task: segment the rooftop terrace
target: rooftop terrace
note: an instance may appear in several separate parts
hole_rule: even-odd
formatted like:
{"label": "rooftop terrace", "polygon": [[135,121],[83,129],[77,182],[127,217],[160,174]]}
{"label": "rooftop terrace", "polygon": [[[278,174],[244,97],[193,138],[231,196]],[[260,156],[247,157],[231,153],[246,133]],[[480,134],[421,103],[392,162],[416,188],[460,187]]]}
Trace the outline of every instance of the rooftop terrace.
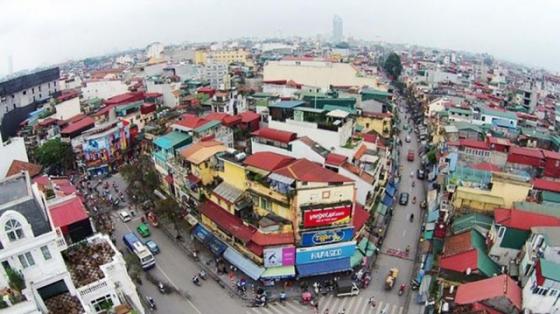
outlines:
{"label": "rooftop terrace", "polygon": [[81,287],[103,279],[105,275],[101,269],[100,266],[110,263],[115,253],[111,245],[102,238],[93,238],[79,243],[78,243],[68,248],[63,254],[64,260],[67,265],[74,283],[77,287]]}

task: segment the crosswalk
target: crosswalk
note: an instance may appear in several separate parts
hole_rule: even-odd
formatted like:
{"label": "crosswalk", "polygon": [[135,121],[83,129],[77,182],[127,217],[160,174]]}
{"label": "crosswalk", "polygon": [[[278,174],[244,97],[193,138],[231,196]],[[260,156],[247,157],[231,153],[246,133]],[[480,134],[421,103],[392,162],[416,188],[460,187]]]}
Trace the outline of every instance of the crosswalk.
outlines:
{"label": "crosswalk", "polygon": [[[319,298],[319,314],[323,314],[327,308],[329,314],[336,314],[344,312],[346,314],[403,314],[404,308],[403,306],[387,303],[380,300],[376,300],[376,306],[372,307],[368,302],[369,298],[365,296],[360,296],[339,298],[330,294],[329,296]],[[315,309],[309,305],[302,305],[297,301],[292,300],[285,302],[282,304],[278,303],[270,304],[266,307],[251,308],[246,314],[289,314],[310,313],[314,313]]]}

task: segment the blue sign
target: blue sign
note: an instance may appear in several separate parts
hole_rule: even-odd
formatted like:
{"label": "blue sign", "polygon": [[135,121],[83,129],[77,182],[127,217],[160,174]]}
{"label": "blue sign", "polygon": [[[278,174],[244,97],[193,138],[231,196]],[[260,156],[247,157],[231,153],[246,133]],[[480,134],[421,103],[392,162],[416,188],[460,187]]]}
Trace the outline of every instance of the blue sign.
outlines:
{"label": "blue sign", "polygon": [[310,232],[306,232],[302,233],[301,242],[301,246],[314,246],[319,245],[332,244],[340,242],[350,241],[353,239],[354,231],[354,227],[350,227],[346,228],[342,228],[325,230]]}
{"label": "blue sign", "polygon": [[323,262],[338,259],[351,257],[354,253],[356,248],[356,241],[351,241],[349,242],[345,242],[334,244],[318,246],[314,247],[298,248],[296,252],[296,265]]}

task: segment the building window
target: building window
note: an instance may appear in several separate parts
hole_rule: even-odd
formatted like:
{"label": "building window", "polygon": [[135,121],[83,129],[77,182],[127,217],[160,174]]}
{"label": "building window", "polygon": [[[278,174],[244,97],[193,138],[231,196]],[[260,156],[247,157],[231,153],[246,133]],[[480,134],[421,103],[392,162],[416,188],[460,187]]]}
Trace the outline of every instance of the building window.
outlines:
{"label": "building window", "polygon": [[95,300],[91,301],[91,303],[97,313],[106,311],[112,309],[113,305],[113,303],[112,299],[110,295],[106,295],[106,296],[99,298]]}
{"label": "building window", "polygon": [[7,234],[9,240],[11,241],[15,241],[24,238],[24,235],[22,226],[18,221],[14,219],[11,219],[5,223],[5,231]]}
{"label": "building window", "polygon": [[261,209],[262,208],[267,210],[271,210],[271,204],[270,200],[261,197],[260,200]]}
{"label": "building window", "polygon": [[502,238],[505,232],[505,228],[504,227],[500,227],[498,231],[498,238]]}
{"label": "building window", "polygon": [[26,252],[25,254],[18,255],[18,258],[21,264],[24,269],[35,265],[35,263],[32,255],[30,252]]}
{"label": "building window", "polygon": [[26,95],[26,90],[25,90],[21,93],[24,95]]}
{"label": "building window", "polygon": [[48,260],[52,258],[52,256],[49,250],[48,246],[42,246],[41,249],[42,254],[45,260]]}

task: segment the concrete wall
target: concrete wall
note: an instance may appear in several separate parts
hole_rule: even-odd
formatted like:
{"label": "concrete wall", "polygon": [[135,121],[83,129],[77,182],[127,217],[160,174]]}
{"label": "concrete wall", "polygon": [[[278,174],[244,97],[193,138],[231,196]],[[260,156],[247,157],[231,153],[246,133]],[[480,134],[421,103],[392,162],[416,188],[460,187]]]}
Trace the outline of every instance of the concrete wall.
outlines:
{"label": "concrete wall", "polygon": [[320,129],[317,128],[317,124],[313,123],[288,119],[284,122],[269,119],[268,124],[270,128],[296,133],[300,136],[307,136],[327,149],[335,148],[335,149],[346,144],[347,140],[352,136],[352,122],[350,121],[345,124],[338,129],[338,132]]}
{"label": "concrete wall", "polygon": [[4,178],[8,171],[11,164],[14,160],[18,160],[28,162],[28,158],[24,142],[24,139],[20,137],[15,137],[17,138],[12,138],[8,141],[0,145],[0,178]]}
{"label": "concrete wall", "polygon": [[126,84],[118,80],[100,80],[98,81],[90,81],[86,82],[86,86],[82,88],[82,95],[85,100],[96,98],[105,99],[128,92],[128,88]]}
{"label": "concrete wall", "polygon": [[163,94],[163,104],[167,107],[174,108],[179,104],[177,99],[173,93],[175,91],[180,89],[181,83],[177,82],[175,83],[155,84],[152,80],[147,80],[146,84],[148,92],[157,92]]}
{"label": "concrete wall", "polygon": [[292,80],[301,84],[320,87],[325,90],[329,88],[329,85],[348,86],[362,86],[366,85],[372,87],[380,87],[378,81],[372,77],[359,77],[357,72],[352,65],[344,63],[335,63],[319,61],[270,61],[264,65],[263,76],[264,81],[273,80]]}
{"label": "concrete wall", "polygon": [[77,115],[81,112],[80,109],[80,104],[79,97],[75,97],[75,98],[70,99],[60,103],[55,106],[56,110],[56,113],[51,117],[62,120],[66,120],[72,117]]}

